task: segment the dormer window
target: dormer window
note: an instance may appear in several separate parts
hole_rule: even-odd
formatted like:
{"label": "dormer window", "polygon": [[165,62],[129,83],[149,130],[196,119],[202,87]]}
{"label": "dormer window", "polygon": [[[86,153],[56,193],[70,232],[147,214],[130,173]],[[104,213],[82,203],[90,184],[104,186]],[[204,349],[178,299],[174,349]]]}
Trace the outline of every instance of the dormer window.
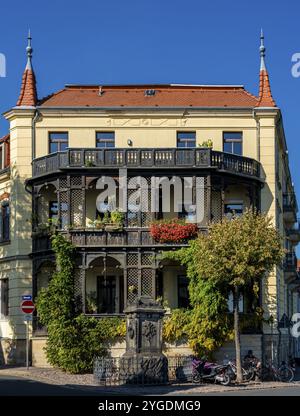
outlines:
{"label": "dormer window", "polygon": [[156,92],[154,89],[149,89],[145,90],[145,96],[154,96]]}

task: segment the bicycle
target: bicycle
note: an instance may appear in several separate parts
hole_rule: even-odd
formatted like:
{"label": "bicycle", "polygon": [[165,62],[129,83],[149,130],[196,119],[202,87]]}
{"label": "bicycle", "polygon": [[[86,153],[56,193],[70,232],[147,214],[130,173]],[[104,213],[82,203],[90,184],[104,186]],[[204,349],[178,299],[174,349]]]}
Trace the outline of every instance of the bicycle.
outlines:
{"label": "bicycle", "polygon": [[273,363],[269,363],[261,367],[260,371],[258,373],[259,378],[263,381],[269,381],[267,380],[275,381],[288,382],[292,382],[294,378],[294,370],[283,361],[279,367],[275,367]]}

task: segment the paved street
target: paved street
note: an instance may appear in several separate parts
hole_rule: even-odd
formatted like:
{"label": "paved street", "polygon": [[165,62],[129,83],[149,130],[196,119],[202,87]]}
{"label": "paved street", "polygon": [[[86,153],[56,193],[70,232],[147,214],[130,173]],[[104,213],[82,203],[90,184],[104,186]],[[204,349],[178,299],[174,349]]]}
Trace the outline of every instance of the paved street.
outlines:
{"label": "paved street", "polygon": [[100,396],[119,395],[123,394],[140,396],[143,395],[180,396],[180,395],[197,396],[263,396],[267,395],[272,396],[300,396],[300,384],[289,387],[280,386],[271,388],[251,387],[253,388],[228,387],[228,391],[225,390],[221,391],[208,391],[207,388],[218,389],[218,387],[213,385],[201,386],[197,387],[192,385],[178,386],[168,386],[138,387],[134,386],[128,387],[109,387],[83,386],[69,384],[64,386],[60,385],[49,384],[45,382],[36,381],[28,378],[8,375],[0,375],[0,396],[56,396]]}
{"label": "paved street", "polygon": [[57,386],[52,384],[48,384],[21,377],[12,376],[8,376],[0,376],[0,396],[13,396],[17,395],[24,396],[73,396],[84,395],[82,396],[91,395],[99,395],[99,392],[94,390],[93,392],[84,390],[77,387],[73,387],[69,386],[66,387],[62,386]]}

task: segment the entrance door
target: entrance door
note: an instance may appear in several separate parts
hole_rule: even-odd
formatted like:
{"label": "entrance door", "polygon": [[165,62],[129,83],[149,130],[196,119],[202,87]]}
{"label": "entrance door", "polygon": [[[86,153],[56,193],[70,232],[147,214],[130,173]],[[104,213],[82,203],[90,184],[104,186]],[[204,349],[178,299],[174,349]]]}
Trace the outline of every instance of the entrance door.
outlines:
{"label": "entrance door", "polygon": [[103,313],[112,314],[117,312],[116,309],[116,276],[108,276],[104,277],[99,275],[97,278],[97,295],[98,313]]}

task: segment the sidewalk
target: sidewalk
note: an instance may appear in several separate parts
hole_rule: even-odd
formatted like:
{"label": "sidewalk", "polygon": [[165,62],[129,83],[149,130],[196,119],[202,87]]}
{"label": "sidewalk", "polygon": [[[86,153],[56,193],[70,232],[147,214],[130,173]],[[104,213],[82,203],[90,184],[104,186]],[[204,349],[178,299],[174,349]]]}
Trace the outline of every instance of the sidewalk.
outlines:
{"label": "sidewalk", "polygon": [[[60,370],[49,368],[39,368],[31,367],[28,371],[23,367],[4,367],[0,369],[0,377],[6,375],[26,378],[48,384],[59,385],[71,388],[78,388],[82,389],[86,392],[90,392],[94,394],[97,392],[101,395],[173,395],[178,394],[183,395],[212,393],[219,392],[239,391],[283,388],[288,387],[300,387],[300,381],[295,381],[291,383],[273,382],[252,382],[239,385],[224,386],[216,384],[206,384],[196,385],[191,383],[160,386],[137,386],[133,385],[127,386],[99,386],[95,381],[92,374],[76,375],[65,373]],[[297,374],[299,377],[300,373],[298,370]]]}

